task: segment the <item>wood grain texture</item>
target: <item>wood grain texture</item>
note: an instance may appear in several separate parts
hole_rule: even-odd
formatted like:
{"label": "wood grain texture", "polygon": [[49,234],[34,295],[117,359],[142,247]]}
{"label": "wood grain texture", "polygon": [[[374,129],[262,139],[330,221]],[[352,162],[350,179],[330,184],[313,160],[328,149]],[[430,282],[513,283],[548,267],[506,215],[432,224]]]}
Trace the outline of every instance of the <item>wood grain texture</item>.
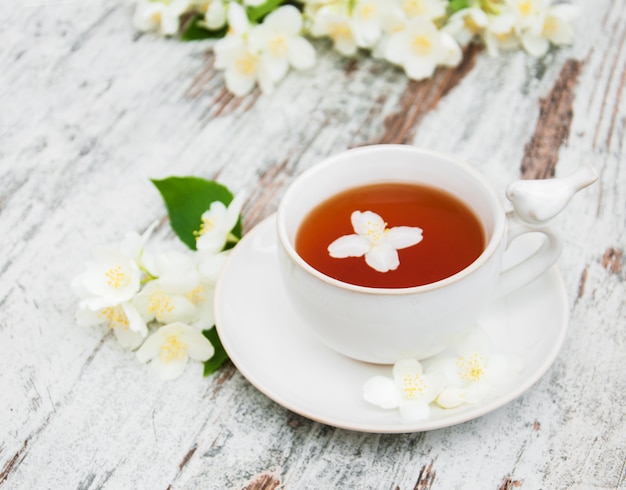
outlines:
{"label": "wood grain texture", "polygon": [[572,107],[576,84],[582,67],[581,62],[574,60],[568,60],[564,65],[556,82],[547,97],[540,100],[540,111],[535,132],[525,148],[521,168],[522,178],[539,179],[554,177],[560,148],[568,139],[573,113]]}
{"label": "wood grain texture", "polygon": [[[626,149],[624,133],[626,126],[626,1],[577,0],[581,13],[573,46],[551,51],[540,61],[515,51],[494,59],[474,45],[459,68],[439,70],[431,81],[409,82],[400,70],[363,55],[342,59],[323,41],[316,41],[318,64],[306,73],[291,72],[274,94],[233,97],[224,88],[223,74],[214,70],[210,42],[184,43],[133,33],[128,4],[122,0],[0,2],[0,287],[0,488],[23,490],[56,488],[351,489],[626,489],[626,423],[624,416],[626,326],[624,245],[626,241]],[[206,379],[199,364],[192,364],[180,380],[161,383],[105,330],[75,326],[76,299],[68,286],[98,244],[119,241],[128,230],[143,231],[156,217],[161,220],[152,242],[155,249],[184,249],[169,230],[162,200],[148,179],[180,174],[216,178],[235,191],[247,190],[244,226],[246,231],[275,211],[281,196],[293,178],[328,155],[353,147],[382,142],[399,142],[451,153],[475,166],[502,193],[512,179],[567,175],[587,162],[598,169],[599,182],[575,197],[554,224],[566,244],[558,264],[569,298],[570,327],[560,355],[545,376],[527,392],[501,409],[463,424],[426,433],[392,435],[351,432],[311,421],[278,405],[258,391],[230,363]]]}

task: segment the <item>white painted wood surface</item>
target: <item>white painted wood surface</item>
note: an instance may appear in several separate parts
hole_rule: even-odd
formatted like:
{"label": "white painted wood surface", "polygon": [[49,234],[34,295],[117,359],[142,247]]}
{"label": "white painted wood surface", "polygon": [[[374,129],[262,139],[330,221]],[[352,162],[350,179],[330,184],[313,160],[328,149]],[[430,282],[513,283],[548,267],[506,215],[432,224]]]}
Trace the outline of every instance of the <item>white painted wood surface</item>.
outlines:
{"label": "white painted wood surface", "polygon": [[[574,46],[550,52],[542,61],[516,51],[495,60],[473,48],[461,68],[440,71],[433,80],[410,84],[399,70],[365,57],[346,61],[318,42],[319,63],[308,74],[290,73],[274,94],[233,98],[225,92],[222,75],[213,70],[210,42],[187,44],[134,33],[129,21],[129,6],[122,0],[0,2],[0,487],[13,489],[108,488],[466,489],[529,488],[557,489],[626,488],[625,361],[626,341],[626,276],[624,252],[626,220],[626,95],[626,1],[576,0],[582,11]],[[375,435],[335,429],[295,415],[262,395],[229,364],[206,379],[196,363],[176,382],[162,383],[102,329],[78,329],[73,318],[77,303],[68,286],[96,245],[120,239],[127,230],[143,230],[153,219],[165,217],[165,210],[149,179],[175,175],[195,175],[219,180],[236,191],[245,187],[255,189],[244,211],[246,230],[273,212],[289,180],[324,157],[351,147],[378,142],[401,142],[453,153],[477,166],[500,190],[514,178],[566,174],[591,161],[600,173],[599,182],[576,197],[555,224],[565,238],[565,250],[558,264],[568,290],[571,319],[565,346],[549,372],[524,395],[499,410],[467,423],[431,432],[401,435]],[[166,226],[160,227],[155,240],[165,248],[180,247]]]}

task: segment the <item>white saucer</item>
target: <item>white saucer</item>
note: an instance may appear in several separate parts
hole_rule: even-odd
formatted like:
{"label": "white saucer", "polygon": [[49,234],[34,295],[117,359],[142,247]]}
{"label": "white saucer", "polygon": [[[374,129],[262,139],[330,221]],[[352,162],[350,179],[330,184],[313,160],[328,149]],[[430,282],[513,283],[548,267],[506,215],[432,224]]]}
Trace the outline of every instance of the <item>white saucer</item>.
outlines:
{"label": "white saucer", "polygon": [[[521,374],[477,405],[468,405],[449,410],[434,408],[428,421],[405,423],[397,410],[385,410],[369,404],[362,397],[362,386],[367,379],[378,374],[391,377],[391,367],[372,365],[348,359],[329,349],[302,325],[288,300],[280,275],[276,251],[275,216],[270,216],[246,235],[233,251],[220,277],[215,297],[216,323],[220,338],[232,361],[247,380],[270,398],[289,410],[316,421],[336,427],[365,432],[394,433],[418,432],[450,426],[479,417],[504,405],[528,390],[547,370],[556,358],[565,337],[568,319],[568,302],[560,273],[554,268],[532,283],[506,298],[491,305],[479,322],[492,338],[496,352],[521,355],[524,367]],[[513,261],[527,255],[533,246],[528,242],[511,251]]]}

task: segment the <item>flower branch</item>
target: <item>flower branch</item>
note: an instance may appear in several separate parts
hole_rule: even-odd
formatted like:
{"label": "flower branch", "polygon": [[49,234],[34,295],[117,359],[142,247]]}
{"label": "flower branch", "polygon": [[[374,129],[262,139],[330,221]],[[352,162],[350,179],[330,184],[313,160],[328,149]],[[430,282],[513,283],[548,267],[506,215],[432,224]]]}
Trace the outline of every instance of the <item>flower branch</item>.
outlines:
{"label": "flower branch", "polygon": [[98,249],[84,271],[72,280],[72,289],[80,299],[76,317],[79,326],[109,326],[122,348],[136,351],[137,359],[150,365],[162,379],[174,379],[182,374],[190,359],[205,362],[204,375],[209,374],[218,368],[227,358],[214,327],[213,298],[216,283],[230,248],[242,237],[240,213],[245,199],[243,195],[234,196],[227,188],[215,182],[191,177],[173,177],[154,182],[164,199],[172,227],[178,236],[191,250],[186,253],[175,251],[154,253],[146,246],[157,223],[153,223],[143,235],[128,233],[122,242]]}
{"label": "flower branch", "polygon": [[562,3],[553,5],[551,0],[309,0],[294,1],[273,0],[137,0],[133,21],[136,29],[143,32],[154,31],[166,36],[179,36],[182,40],[219,39],[212,45],[216,56],[215,67],[223,72],[228,90],[239,96],[250,92],[257,84],[263,92],[270,93],[291,69],[309,70],[316,64],[316,53],[310,39],[327,37],[342,56],[353,56],[362,51],[402,68],[409,78],[419,81],[431,77],[439,66],[457,66],[462,59],[462,47],[472,42],[484,43],[490,56],[498,56],[503,51],[521,48],[536,58],[545,55],[550,47],[571,44],[574,35],[572,24],[579,10],[574,6]]}

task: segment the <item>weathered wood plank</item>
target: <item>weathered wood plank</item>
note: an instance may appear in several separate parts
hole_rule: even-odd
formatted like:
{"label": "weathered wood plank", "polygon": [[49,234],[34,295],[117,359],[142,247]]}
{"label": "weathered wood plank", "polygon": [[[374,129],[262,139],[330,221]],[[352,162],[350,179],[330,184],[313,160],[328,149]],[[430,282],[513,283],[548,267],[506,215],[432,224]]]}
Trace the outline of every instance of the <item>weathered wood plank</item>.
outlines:
{"label": "weathered wood plank", "polygon": [[[626,5],[625,1],[578,1],[582,11],[574,46],[550,52],[542,61],[514,51],[494,60],[473,46],[461,67],[439,71],[431,81],[409,83],[399,70],[365,56],[344,60],[318,41],[319,64],[308,73],[291,73],[274,94],[234,98],[224,89],[222,74],[214,70],[210,42],[185,44],[132,33],[127,5],[119,0],[99,2],[46,2],[37,8],[9,2],[1,5],[0,96],[0,354],[0,487],[15,489],[48,488],[392,488],[623,488],[626,481],[626,435],[622,395],[626,390],[623,357],[626,340],[626,279],[624,259],[626,204],[625,144]],[[575,198],[555,224],[567,243],[559,265],[570,299],[570,329],[561,355],[543,379],[520,398],[493,413],[461,425],[422,434],[388,435],[364,434],[331,428],[291,413],[255,390],[230,363],[206,380],[196,364],[174,383],[161,383],[103,330],[76,328],[73,317],[76,302],[67,286],[95,245],[120,239],[130,228],[140,231],[166,211],[149,180],[175,174],[217,178],[236,191],[247,189],[250,195],[244,210],[246,231],[273,212],[291,179],[326,156],[351,147],[380,142],[401,142],[453,153],[479,168],[500,191],[514,178],[564,175],[591,161],[601,174],[598,183]],[[163,220],[153,240],[159,248],[181,247]]]}

